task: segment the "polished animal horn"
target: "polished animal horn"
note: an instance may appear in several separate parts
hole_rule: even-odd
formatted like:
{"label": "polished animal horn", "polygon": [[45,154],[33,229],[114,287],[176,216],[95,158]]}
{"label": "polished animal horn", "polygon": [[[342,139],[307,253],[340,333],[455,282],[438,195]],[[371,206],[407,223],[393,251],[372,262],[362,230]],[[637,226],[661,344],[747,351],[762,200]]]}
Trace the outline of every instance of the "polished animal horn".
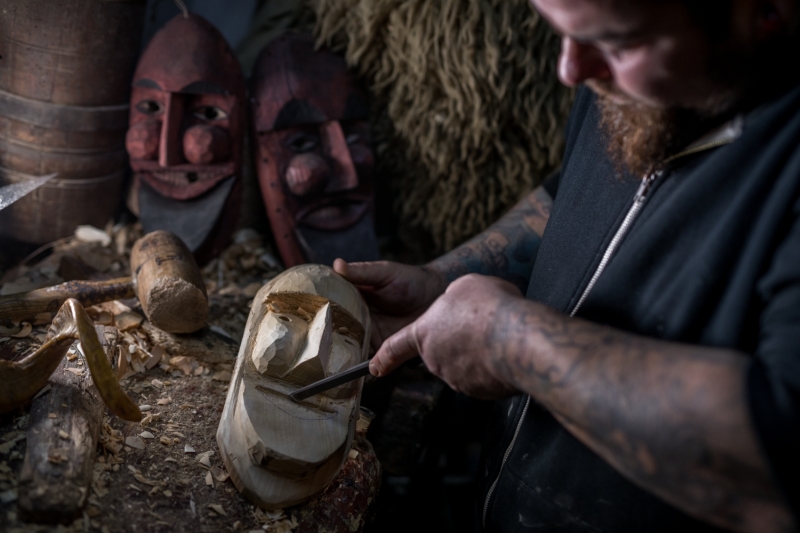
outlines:
{"label": "polished animal horn", "polygon": [[139,421],[142,417],[139,408],[125,393],[120,387],[113,373],[111,365],[99,340],[93,324],[80,303],[74,299],[68,299],[60,308],[53,321],[43,345],[32,354],[17,362],[0,361],[0,381],[3,385],[0,389],[0,414],[8,412],[30,400],[47,382],[75,340],[80,340],[83,353],[95,385],[102,399],[116,416],[129,421]]}

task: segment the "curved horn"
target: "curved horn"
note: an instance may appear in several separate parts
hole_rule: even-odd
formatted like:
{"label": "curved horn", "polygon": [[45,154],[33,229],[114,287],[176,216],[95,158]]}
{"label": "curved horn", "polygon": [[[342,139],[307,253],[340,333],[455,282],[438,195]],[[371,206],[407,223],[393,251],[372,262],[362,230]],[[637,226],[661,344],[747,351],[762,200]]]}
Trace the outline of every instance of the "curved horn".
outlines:
{"label": "curved horn", "polygon": [[61,307],[53,321],[44,344],[32,354],[17,362],[0,361],[0,382],[3,386],[0,390],[0,414],[10,411],[28,401],[44,386],[75,340],[80,341],[87,365],[100,396],[113,413],[124,420],[135,421],[141,420],[142,416],[138,407],[119,386],[93,325],[81,304],[76,299],[68,299]]}

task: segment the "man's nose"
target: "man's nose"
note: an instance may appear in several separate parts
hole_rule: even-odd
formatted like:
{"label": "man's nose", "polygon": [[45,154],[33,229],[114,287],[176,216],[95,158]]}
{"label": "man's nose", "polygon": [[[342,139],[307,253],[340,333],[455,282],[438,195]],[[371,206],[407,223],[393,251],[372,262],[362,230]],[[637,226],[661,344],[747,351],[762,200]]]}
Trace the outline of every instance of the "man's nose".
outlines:
{"label": "man's nose", "polygon": [[320,130],[323,150],[325,155],[331,164],[331,174],[325,188],[325,192],[333,192],[353,189],[358,186],[358,178],[342,128],[338,121],[330,121],[322,123]]}
{"label": "man's nose", "polygon": [[159,166],[166,167],[179,164],[183,162],[182,151],[182,139],[180,133],[183,116],[183,100],[179,95],[171,94],[167,100],[163,115],[161,133],[159,145]]}
{"label": "man's nose", "polygon": [[600,51],[593,45],[578,42],[569,37],[563,37],[558,63],[558,77],[565,86],[573,87],[591,79],[607,79],[611,77],[611,71]]}

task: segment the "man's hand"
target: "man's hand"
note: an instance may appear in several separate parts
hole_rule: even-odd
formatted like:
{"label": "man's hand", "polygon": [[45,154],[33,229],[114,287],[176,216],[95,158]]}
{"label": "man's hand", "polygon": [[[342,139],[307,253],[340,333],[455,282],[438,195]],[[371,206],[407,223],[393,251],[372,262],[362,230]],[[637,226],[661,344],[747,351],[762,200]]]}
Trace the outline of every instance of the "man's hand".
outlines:
{"label": "man's hand", "polygon": [[454,390],[485,399],[494,399],[508,396],[517,392],[513,386],[497,376],[492,364],[491,355],[493,348],[489,340],[497,309],[509,300],[523,298],[518,289],[512,284],[497,278],[471,274],[454,281],[423,315],[414,322],[387,339],[373,358],[370,367],[371,374],[378,376],[385,375],[416,355],[420,355],[430,371],[441,378]]}
{"label": "man's hand", "polygon": [[340,259],[336,259],[333,266],[334,270],[356,286],[370,307],[373,328],[371,342],[373,350],[377,350],[385,339],[412,322],[424,312],[445,291],[448,282],[444,275],[433,269],[383,261],[360,263],[348,263]]}

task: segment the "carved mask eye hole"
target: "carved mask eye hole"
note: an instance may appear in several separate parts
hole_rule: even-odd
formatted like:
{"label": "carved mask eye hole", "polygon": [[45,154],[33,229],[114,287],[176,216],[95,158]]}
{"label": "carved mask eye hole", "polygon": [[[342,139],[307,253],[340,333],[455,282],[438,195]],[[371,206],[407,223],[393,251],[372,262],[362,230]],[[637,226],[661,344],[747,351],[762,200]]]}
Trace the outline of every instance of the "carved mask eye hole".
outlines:
{"label": "carved mask eye hole", "polygon": [[320,143],[319,139],[317,135],[305,132],[299,132],[289,137],[284,144],[288,149],[295,153],[304,153],[312,151],[318,147]]}
{"label": "carved mask eye hole", "polygon": [[217,106],[202,106],[194,109],[192,113],[195,117],[205,121],[213,122],[223,120],[228,118],[228,114]]}
{"label": "carved mask eye hole", "polygon": [[278,318],[283,321],[286,322],[291,322],[291,319],[288,317],[284,315],[278,315]]}
{"label": "carved mask eye hole", "polygon": [[349,338],[345,338],[345,343],[346,343],[352,346],[357,347],[356,343],[353,340]]}
{"label": "carved mask eye hole", "polygon": [[136,109],[140,112],[147,115],[156,115],[160,114],[163,110],[163,105],[159,102],[152,100],[143,100],[136,104]]}

